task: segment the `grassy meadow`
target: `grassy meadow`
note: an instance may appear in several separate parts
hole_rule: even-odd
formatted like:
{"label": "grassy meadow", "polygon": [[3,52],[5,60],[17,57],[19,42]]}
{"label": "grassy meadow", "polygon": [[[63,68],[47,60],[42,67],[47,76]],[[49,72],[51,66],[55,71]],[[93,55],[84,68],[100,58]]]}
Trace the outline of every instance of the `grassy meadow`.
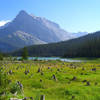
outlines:
{"label": "grassy meadow", "polygon": [[[40,100],[40,95],[45,95],[45,100],[100,100],[100,65],[99,61],[98,63],[94,61],[93,63],[91,62],[81,62],[73,63],[57,61],[23,61],[25,62],[17,61],[13,62],[9,61],[10,62],[1,62],[1,67],[4,71],[9,82],[5,87],[5,89],[0,89],[1,100],[9,100],[9,98],[13,97],[13,98],[17,97],[16,98],[33,97],[34,99],[35,100]],[[21,89],[19,88],[17,84],[19,82],[20,82],[22,86]],[[6,90],[7,91],[5,95],[2,92]]]}

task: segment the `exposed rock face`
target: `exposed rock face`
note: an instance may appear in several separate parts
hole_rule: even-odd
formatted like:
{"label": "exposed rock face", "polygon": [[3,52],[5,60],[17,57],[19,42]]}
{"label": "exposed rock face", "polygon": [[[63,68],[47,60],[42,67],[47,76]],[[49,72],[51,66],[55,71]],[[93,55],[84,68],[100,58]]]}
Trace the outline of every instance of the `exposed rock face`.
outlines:
{"label": "exposed rock face", "polygon": [[[9,50],[7,51],[15,50],[17,48],[23,48],[21,47],[37,44],[42,44],[56,42],[67,40],[73,38],[73,36],[67,32],[61,29],[58,24],[55,23],[44,18],[38,17],[31,15],[30,15],[24,11],[20,11],[18,15],[16,17],[12,22],[10,22],[4,26],[0,30],[0,43],[3,43],[9,45],[8,46],[4,45],[3,46],[4,49]],[[7,48],[10,46],[11,49],[11,50]],[[2,48],[0,45],[0,49],[2,50]],[[11,48],[11,47],[15,47],[13,48]]]}

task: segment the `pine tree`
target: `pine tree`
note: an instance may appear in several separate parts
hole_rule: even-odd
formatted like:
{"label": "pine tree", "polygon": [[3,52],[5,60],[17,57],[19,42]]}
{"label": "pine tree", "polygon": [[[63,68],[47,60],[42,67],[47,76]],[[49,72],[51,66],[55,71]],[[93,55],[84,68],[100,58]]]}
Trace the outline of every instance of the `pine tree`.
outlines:
{"label": "pine tree", "polygon": [[4,54],[0,53],[0,60],[3,60],[3,55]]}
{"label": "pine tree", "polygon": [[26,47],[24,47],[23,50],[22,54],[22,58],[23,60],[27,60],[28,58],[28,51]]}

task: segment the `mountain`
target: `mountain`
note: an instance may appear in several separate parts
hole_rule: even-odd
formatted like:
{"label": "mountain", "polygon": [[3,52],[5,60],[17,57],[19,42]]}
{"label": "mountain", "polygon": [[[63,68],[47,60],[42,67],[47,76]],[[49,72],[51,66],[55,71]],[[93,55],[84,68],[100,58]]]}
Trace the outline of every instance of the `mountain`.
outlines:
{"label": "mountain", "polygon": [[[12,46],[16,48],[14,49],[12,48],[10,49],[14,50],[18,48],[21,48],[25,46],[33,45],[38,44],[43,44],[57,42],[67,40],[73,38],[73,36],[69,33],[60,28],[61,27],[57,24],[44,18],[33,16],[35,15],[31,15],[26,12],[22,10],[22,11],[19,12],[19,13],[14,20],[8,23],[2,27],[0,29],[0,43],[4,43]],[[6,50],[8,46],[4,45],[4,47]],[[1,45],[0,48],[1,50]]]}
{"label": "mountain", "polygon": [[[100,31],[96,32],[91,34],[89,34],[85,36],[74,39],[72,39],[70,40],[57,43],[53,43],[49,44],[39,45],[31,46],[27,47],[28,49],[29,56],[59,56],[63,57],[61,56],[70,57],[100,57]],[[14,55],[18,55],[19,57],[22,53],[22,49],[19,50],[15,52],[11,54],[13,54]]]}
{"label": "mountain", "polygon": [[72,36],[75,38],[81,37],[89,34],[87,33],[89,32],[79,32],[75,33],[72,33]]}

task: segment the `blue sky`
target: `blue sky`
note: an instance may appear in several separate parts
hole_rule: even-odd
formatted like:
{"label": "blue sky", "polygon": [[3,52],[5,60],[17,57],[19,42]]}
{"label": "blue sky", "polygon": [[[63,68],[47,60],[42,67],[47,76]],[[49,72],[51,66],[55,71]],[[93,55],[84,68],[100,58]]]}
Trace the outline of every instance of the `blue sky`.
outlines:
{"label": "blue sky", "polygon": [[100,0],[0,0],[0,22],[4,23],[6,21],[11,20],[17,15],[20,10],[25,10],[29,13],[33,13],[34,15],[44,17],[59,24],[61,27],[69,32],[77,32],[81,31],[94,32],[100,30]]}

